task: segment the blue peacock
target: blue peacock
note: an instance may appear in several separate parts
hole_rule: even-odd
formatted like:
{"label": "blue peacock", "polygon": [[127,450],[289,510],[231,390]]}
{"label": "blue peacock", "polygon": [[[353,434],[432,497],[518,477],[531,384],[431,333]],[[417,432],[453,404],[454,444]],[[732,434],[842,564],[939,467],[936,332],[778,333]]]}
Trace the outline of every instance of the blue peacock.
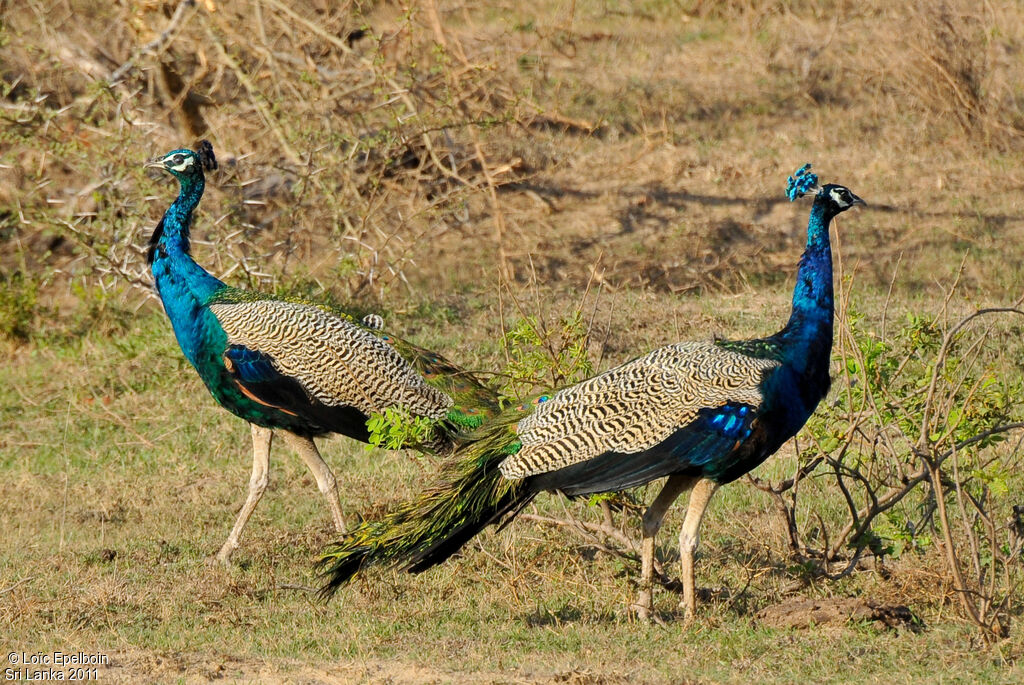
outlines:
{"label": "blue peacock", "polygon": [[439,452],[452,447],[459,432],[479,426],[485,417],[497,411],[497,395],[491,388],[436,354],[380,331],[382,320],[374,314],[360,322],[344,312],[325,305],[251,292],[226,285],[198,265],[190,255],[189,232],[193,213],[204,194],[206,172],[218,168],[211,144],[203,140],[196,150],[177,149],[145,164],[169,172],[180,184],[179,195],[164,214],[151,237],[147,256],[158,292],[181,349],[219,404],[252,425],[253,465],[248,497],[229,536],[215,557],[227,564],[245,526],[269,482],[269,457],[273,433],[278,430],[307,464],[328,504],[335,527],[340,534],[345,528],[335,477],[318,452],[312,438],[337,433],[365,442],[371,437],[366,423],[371,415],[393,410],[434,421],[432,436],[416,448]]}
{"label": "blue peacock", "polygon": [[833,337],[833,286],[829,225],[834,217],[863,201],[842,185],[819,185],[808,164],[790,178],[787,193],[791,200],[816,190],[808,224],[806,248],[799,265],[789,321],[780,332],[765,338],[739,341],[687,342],[672,344],[492,419],[447,461],[440,483],[376,521],[367,520],[325,551],[320,563],[326,579],[321,593],[327,598],[361,569],[371,565],[399,566],[416,573],[445,561],[488,524],[510,520],[541,491],[558,491],[570,496],[621,490],[666,477],[663,487],[643,516],[640,595],[636,608],[641,618],[651,618],[654,540],[669,507],[683,491],[691,490],[680,538],[683,605],[689,622],[695,613],[694,559],[701,519],[714,492],[762,463],[801,428],[828,390],[830,354]]}

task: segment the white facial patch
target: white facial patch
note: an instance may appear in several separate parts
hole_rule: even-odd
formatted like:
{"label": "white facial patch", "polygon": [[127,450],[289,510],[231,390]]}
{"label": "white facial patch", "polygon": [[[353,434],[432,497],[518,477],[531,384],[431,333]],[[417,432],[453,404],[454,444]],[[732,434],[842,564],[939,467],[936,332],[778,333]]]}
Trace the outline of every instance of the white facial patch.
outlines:
{"label": "white facial patch", "polygon": [[838,207],[843,208],[849,207],[852,204],[846,200],[845,193],[838,189],[832,189],[830,192],[830,196],[832,200]]}
{"label": "white facial patch", "polygon": [[176,165],[169,164],[168,168],[174,171],[181,173],[193,166],[194,162],[194,158],[190,156],[184,156],[183,160],[180,164]]}

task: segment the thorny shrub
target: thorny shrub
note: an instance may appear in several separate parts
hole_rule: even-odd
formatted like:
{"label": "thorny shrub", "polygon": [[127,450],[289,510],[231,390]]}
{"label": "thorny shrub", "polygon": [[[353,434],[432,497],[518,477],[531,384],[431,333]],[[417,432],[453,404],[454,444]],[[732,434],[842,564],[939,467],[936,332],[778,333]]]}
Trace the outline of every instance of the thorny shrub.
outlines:
{"label": "thorny shrub", "polygon": [[502,337],[507,359],[506,382],[503,392],[505,397],[515,400],[521,399],[536,388],[555,389],[580,381],[590,376],[593,370],[588,351],[588,331],[582,311],[576,310],[549,326],[537,315],[530,315],[515,321]]}
{"label": "thorny shrub", "polygon": [[[312,280],[343,292],[347,301],[373,301],[407,283],[406,271],[422,241],[448,231],[465,231],[471,207],[480,217],[496,211],[493,188],[514,175],[515,164],[480,141],[478,132],[512,123],[539,110],[534,106],[522,107],[518,84],[503,82],[505,72],[469,58],[418,10],[393,18],[395,32],[377,36],[362,21],[357,7],[346,6],[311,14],[274,0],[258,3],[129,3],[66,16],[34,0],[28,0],[32,11],[10,12],[0,24],[0,45],[6,66],[0,99],[0,179],[0,239],[21,238],[32,270],[55,265],[53,281],[84,278],[108,291],[128,285],[128,306],[152,295],[144,248],[158,216],[176,194],[173,179],[141,168],[146,157],[211,138],[222,165],[210,178],[192,235],[197,256],[217,276],[243,286],[273,289],[296,280]],[[60,35],[84,29],[103,43],[104,50],[66,49]],[[58,248],[48,252],[29,242],[45,235],[57,236]],[[42,31],[36,23],[44,15],[52,21]],[[241,37],[237,27],[255,25],[254,30]],[[36,59],[32,50],[48,51],[49,59]]]}
{"label": "thorny shrub", "polygon": [[[865,556],[883,557],[915,554],[938,544],[964,615],[991,637],[1006,636],[1009,617],[1020,611],[1021,553],[1024,541],[1019,498],[1008,486],[1008,475],[1022,467],[1022,360],[1007,358],[1000,340],[1019,336],[1020,324],[999,319],[1024,316],[1018,305],[980,310],[965,316],[954,316],[951,302],[958,286],[955,282],[938,312],[930,314],[907,314],[904,322],[873,327],[850,305],[839,319],[837,350],[839,367],[829,405],[816,413],[803,433],[810,441],[793,476],[775,484],[752,478],[755,485],[772,494],[785,526],[792,556],[810,563],[822,577],[838,579],[854,571]],[[816,478],[815,487],[834,494],[842,504],[835,512],[807,511],[800,497],[802,480]]]}

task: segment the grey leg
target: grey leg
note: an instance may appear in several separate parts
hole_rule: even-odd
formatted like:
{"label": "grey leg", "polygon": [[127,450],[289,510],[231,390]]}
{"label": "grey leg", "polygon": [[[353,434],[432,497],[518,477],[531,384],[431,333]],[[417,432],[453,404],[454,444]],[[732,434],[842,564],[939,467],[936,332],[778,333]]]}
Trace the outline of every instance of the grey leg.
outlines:
{"label": "grey leg", "polygon": [[332,517],[335,528],[338,533],[344,533],[346,528],[340,505],[336,479],[329,467],[322,458],[312,439],[294,434],[286,431],[282,431],[286,441],[296,450],[314,476],[320,491],[325,498]]}
{"label": "grey leg", "polygon": [[691,487],[697,479],[697,477],[673,475],[668,478],[660,492],[644,514],[642,524],[641,571],[640,592],[635,609],[640,620],[647,620],[651,619],[652,603],[652,592],[654,565],[655,539],[669,508],[682,492]]}
{"label": "grey leg", "polygon": [[269,458],[273,434],[272,430],[250,423],[251,428],[253,447],[253,466],[249,484],[249,490],[247,498],[228,537],[214,558],[223,565],[229,565],[231,555],[238,546],[241,533],[269,484]]}
{"label": "grey leg", "polygon": [[694,486],[689,499],[688,506],[680,536],[680,547],[682,571],[683,591],[682,605],[686,613],[685,621],[688,625],[693,622],[696,610],[695,587],[694,559],[699,540],[699,529],[709,501],[719,486],[714,481],[702,479]]}

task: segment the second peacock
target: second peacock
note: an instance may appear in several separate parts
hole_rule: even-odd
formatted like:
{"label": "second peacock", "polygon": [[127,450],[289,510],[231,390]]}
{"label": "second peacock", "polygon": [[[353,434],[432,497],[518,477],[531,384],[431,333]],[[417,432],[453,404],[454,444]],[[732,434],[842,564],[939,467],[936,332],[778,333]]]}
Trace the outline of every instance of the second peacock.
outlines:
{"label": "second peacock", "polygon": [[419,449],[438,451],[450,448],[460,430],[478,426],[484,417],[497,411],[496,392],[438,355],[379,331],[377,321],[356,322],[351,316],[330,306],[247,291],[225,285],[191,258],[189,234],[193,214],[205,190],[205,173],[218,167],[211,145],[204,140],[196,150],[176,149],[146,164],[174,175],[180,185],[179,195],[163,215],[150,240],[148,258],[158,292],[181,349],[219,404],[252,425],[253,465],[248,497],[216,559],[228,563],[246,523],[267,487],[272,431],[279,430],[307,464],[327,502],[337,532],[345,530],[335,478],[312,439],[335,432],[364,442],[369,439],[368,417],[391,409],[434,421],[435,432]]}
{"label": "second peacock", "polygon": [[832,184],[819,187],[807,164],[789,179],[787,194],[792,201],[814,190],[805,251],[799,265],[789,322],[776,334],[755,340],[676,343],[667,346],[493,419],[451,457],[440,482],[410,501],[400,504],[380,521],[367,521],[326,550],[320,564],[327,579],[322,592],[328,597],[360,570],[371,565],[398,566],[417,573],[445,561],[488,524],[510,520],[541,491],[558,491],[570,496],[627,489],[667,476],[667,481],[643,517],[641,592],[636,609],[641,618],[651,617],[654,540],[668,509],[679,495],[692,488],[680,538],[684,610],[691,621],[695,611],[694,558],[702,516],[715,490],[757,467],[800,429],[828,391],[830,354],[833,336],[833,283],[829,227],[834,217],[863,201],[845,187]]}

